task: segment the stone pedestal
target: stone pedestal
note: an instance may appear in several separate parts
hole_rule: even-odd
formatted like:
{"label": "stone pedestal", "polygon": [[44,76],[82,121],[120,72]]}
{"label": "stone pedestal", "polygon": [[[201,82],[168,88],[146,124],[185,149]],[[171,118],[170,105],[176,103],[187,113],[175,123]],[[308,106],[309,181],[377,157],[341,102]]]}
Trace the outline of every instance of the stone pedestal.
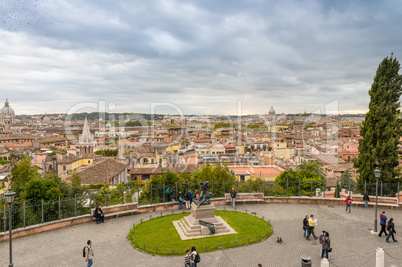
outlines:
{"label": "stone pedestal", "polygon": [[236,233],[222,218],[215,216],[215,206],[212,204],[206,205],[202,205],[199,207],[194,203],[192,203],[191,208],[191,215],[185,217],[178,221],[174,221],[173,223],[180,236],[183,240],[196,238],[200,238],[210,236],[208,228],[199,224],[199,219],[215,225],[215,233],[213,236],[219,235],[223,235],[227,234]]}

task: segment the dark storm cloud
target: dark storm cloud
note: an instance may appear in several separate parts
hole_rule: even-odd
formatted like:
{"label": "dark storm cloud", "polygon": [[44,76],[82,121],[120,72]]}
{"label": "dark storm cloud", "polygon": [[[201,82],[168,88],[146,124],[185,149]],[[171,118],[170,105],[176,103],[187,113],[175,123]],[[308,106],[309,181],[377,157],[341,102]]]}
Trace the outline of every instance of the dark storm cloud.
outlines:
{"label": "dark storm cloud", "polygon": [[230,1],[162,1],[74,1],[10,1],[0,0],[0,61],[0,74],[3,99],[7,95],[17,113],[50,112],[65,112],[77,102],[104,99],[116,104],[118,111],[149,112],[151,102],[170,102],[180,107],[187,113],[227,114],[236,112],[236,102],[241,99],[246,113],[265,113],[273,104],[279,113],[311,111],[337,98],[341,109],[347,111],[364,112],[369,99],[367,94],[379,63],[392,52],[401,60],[402,31],[401,26],[402,5],[397,1]]}

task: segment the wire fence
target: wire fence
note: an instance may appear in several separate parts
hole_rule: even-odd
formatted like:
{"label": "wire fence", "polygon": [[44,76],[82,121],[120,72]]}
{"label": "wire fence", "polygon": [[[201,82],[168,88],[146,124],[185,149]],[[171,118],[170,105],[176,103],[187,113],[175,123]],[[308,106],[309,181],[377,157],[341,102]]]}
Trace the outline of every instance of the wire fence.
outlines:
{"label": "wire fence", "polygon": [[[200,185],[197,183],[181,183],[153,185],[151,182],[140,186],[134,184],[126,185],[119,189],[115,188],[111,188],[106,190],[94,190],[92,189],[81,195],[73,198],[65,198],[48,201],[43,201],[36,203],[23,203],[20,205],[13,204],[11,209],[12,223],[12,228],[15,229],[78,216],[86,214],[90,214],[90,210],[97,205],[106,206],[138,202],[139,205],[157,204],[164,203],[172,203],[177,204],[180,199],[186,200],[186,192],[189,191],[193,199],[200,190]],[[325,182],[313,180],[285,181],[280,182],[274,181],[266,181],[262,179],[251,179],[247,181],[209,181],[209,190],[214,198],[221,198],[230,193],[232,187],[238,193],[260,193],[265,196],[286,197],[324,197],[328,198],[339,197],[340,187],[336,190],[329,190]],[[390,195],[399,199],[399,187],[399,183],[390,184],[378,183],[378,196],[385,196],[385,192],[398,192],[397,194]],[[9,227],[8,223],[9,211],[8,205],[4,205],[0,210],[0,232],[8,231]],[[364,190],[377,186],[374,184],[354,184],[345,189],[348,190],[353,188],[356,190],[360,187]],[[370,201],[373,201],[375,195],[370,195]],[[355,194],[356,191],[350,193]]]}
{"label": "wire fence", "polygon": [[329,256],[329,260],[330,266],[337,267],[348,267],[352,266],[357,267],[371,266],[375,266],[376,260],[376,252],[371,252],[373,253],[364,253],[351,255],[332,259]]}
{"label": "wire fence", "polygon": [[[241,246],[258,242],[262,241],[266,239],[270,236],[268,228],[268,230],[248,237],[239,239],[229,242],[213,244],[206,246],[197,246],[197,252],[201,253],[230,248]],[[184,255],[187,249],[190,249],[190,247],[184,248],[177,248],[155,247],[141,242],[133,235],[132,231],[136,226],[148,220],[141,219],[134,223],[130,231],[128,237],[134,247],[149,253],[163,255]],[[184,213],[184,211],[174,211],[161,212],[155,216],[150,215],[149,219],[160,217],[173,214]],[[269,222],[265,217],[255,212],[245,209],[244,211],[236,210],[237,211],[246,213],[257,217],[265,220]]]}

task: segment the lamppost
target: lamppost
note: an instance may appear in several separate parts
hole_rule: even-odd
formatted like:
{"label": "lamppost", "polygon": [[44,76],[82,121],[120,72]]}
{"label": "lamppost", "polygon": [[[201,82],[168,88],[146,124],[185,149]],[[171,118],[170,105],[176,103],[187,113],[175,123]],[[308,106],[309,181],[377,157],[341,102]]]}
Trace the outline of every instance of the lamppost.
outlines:
{"label": "lamppost", "polygon": [[378,181],[380,177],[381,172],[378,168],[377,166],[376,169],[374,171],[375,176],[376,180],[376,194],[375,211],[374,228],[374,232],[377,232],[377,210],[378,194]]}
{"label": "lamppost", "polygon": [[12,204],[14,200],[15,191],[14,193],[10,187],[9,186],[8,192],[4,194],[6,201],[9,206],[9,256],[10,260],[9,267],[13,267],[12,258],[12,211],[11,213],[12,208]]}

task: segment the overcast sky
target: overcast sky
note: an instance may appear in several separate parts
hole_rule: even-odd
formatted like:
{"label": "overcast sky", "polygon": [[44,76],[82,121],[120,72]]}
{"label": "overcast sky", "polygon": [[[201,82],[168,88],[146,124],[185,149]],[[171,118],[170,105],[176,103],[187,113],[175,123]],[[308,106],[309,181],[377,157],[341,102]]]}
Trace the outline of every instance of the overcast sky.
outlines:
{"label": "overcast sky", "polygon": [[[393,52],[395,57],[402,62],[402,1],[342,1],[329,0],[305,1],[236,1],[201,0],[197,1],[69,0],[0,0],[0,105],[7,97],[16,114],[55,113],[81,111],[86,105],[96,112],[96,103],[106,101],[106,111],[123,112],[151,112],[151,103],[169,103],[181,109],[184,114],[237,114],[239,100],[243,114],[267,113],[272,105],[278,113],[313,112],[331,102],[338,101],[340,113],[363,113],[367,111],[369,100],[368,93],[379,63]],[[172,107],[157,107],[156,112],[178,114]]]}

